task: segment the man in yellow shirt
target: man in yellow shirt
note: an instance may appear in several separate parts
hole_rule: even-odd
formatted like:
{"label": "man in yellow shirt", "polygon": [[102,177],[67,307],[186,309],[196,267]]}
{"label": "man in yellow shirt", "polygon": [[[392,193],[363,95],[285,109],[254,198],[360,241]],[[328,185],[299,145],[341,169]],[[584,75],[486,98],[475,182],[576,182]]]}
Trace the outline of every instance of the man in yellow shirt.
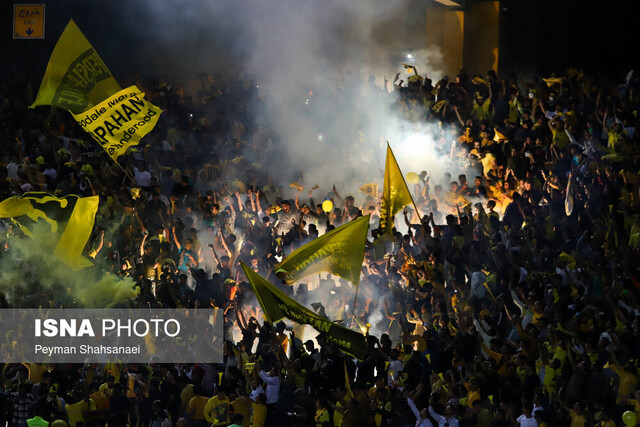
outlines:
{"label": "man in yellow shirt", "polygon": [[72,396],[75,403],[66,403],[66,411],[70,426],[75,426],[79,423],[86,424],[85,417],[96,412],[96,404],[90,397],[83,398],[82,392],[78,391],[74,391]]}
{"label": "man in yellow shirt", "polygon": [[263,427],[266,421],[267,413],[266,398],[264,394],[258,394],[252,406],[251,427]]}
{"label": "man in yellow shirt", "polygon": [[236,388],[235,399],[230,403],[230,407],[229,411],[232,418],[234,414],[238,414],[242,415],[243,419],[242,423],[242,427],[250,427],[250,419],[251,407],[252,401],[246,395],[240,387]]}
{"label": "man in yellow shirt", "polygon": [[86,417],[87,421],[91,420],[91,421],[100,419],[105,416],[109,406],[109,398],[103,393],[98,390],[99,384],[95,382],[91,384],[89,390],[89,398],[94,401],[96,408],[96,412]]}
{"label": "man in yellow shirt", "polygon": [[559,150],[564,150],[569,143],[570,143],[570,139],[565,131],[565,125],[563,120],[558,116],[556,116],[548,122],[549,129],[551,129],[553,146],[555,146]]}
{"label": "man in yellow shirt", "polygon": [[113,392],[113,388],[115,384],[115,377],[111,375],[110,375],[106,377],[106,382],[101,385],[100,384],[99,391],[102,392],[105,396],[109,397],[111,396]]}
{"label": "man in yellow shirt", "polygon": [[190,425],[197,426],[205,427],[208,425],[205,419],[205,408],[209,400],[206,396],[202,395],[202,390],[199,384],[194,384],[193,389],[194,395],[187,403],[185,412],[187,413]]}
{"label": "man in yellow shirt", "polygon": [[209,399],[204,409],[204,416],[209,425],[216,426],[221,426],[229,424],[229,409],[230,401],[223,389],[219,389],[218,394]]}
{"label": "man in yellow shirt", "polygon": [[328,409],[329,406],[326,399],[320,399],[316,401],[316,414],[314,418],[315,424],[316,427],[331,427],[329,410]]}

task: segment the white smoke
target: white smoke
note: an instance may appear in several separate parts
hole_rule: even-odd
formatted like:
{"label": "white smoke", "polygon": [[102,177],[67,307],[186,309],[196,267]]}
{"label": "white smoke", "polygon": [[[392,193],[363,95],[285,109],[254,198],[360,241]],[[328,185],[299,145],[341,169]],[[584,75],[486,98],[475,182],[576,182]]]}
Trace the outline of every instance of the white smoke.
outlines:
{"label": "white smoke", "polygon": [[[132,47],[136,56],[169,75],[190,79],[202,71],[212,75],[241,77],[247,82],[253,77],[264,102],[263,108],[250,110],[254,121],[268,124],[278,155],[273,158],[268,172],[286,189],[290,181],[297,180],[307,188],[318,183],[320,197],[328,193],[334,183],[340,191],[357,196],[357,188],[368,182],[381,182],[387,140],[391,144],[403,172],[427,170],[434,177],[445,168],[440,142],[434,136],[440,129],[425,122],[417,128],[388,108],[398,95],[386,93],[397,72],[405,82],[409,76],[400,63],[414,64],[421,75],[428,75],[434,83],[442,77],[442,54],[438,50],[425,50],[426,4],[420,0],[386,2],[379,0],[281,0],[237,2],[226,0],[215,1],[194,0],[178,2],[152,1],[136,4],[136,13],[126,15],[133,25],[134,16],[145,16],[146,27],[130,26],[141,32],[140,38],[151,43]],[[369,76],[374,76],[375,81],[369,85]],[[390,82],[384,87],[384,77]]]}

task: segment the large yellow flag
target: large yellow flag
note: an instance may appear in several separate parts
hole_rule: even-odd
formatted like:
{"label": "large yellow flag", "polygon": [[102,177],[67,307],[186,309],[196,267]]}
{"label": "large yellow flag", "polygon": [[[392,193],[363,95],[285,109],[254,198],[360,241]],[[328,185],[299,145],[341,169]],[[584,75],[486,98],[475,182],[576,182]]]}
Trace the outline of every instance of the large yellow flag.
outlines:
{"label": "large yellow flag", "polygon": [[46,69],[37,97],[31,108],[41,105],[51,105],[63,108],[73,113],[78,114],[98,104],[115,93],[119,92],[121,88],[98,54],[72,19],[63,32],[54,49]]}
{"label": "large yellow flag", "polygon": [[294,251],[284,260],[276,266],[276,273],[284,278],[287,284],[292,284],[297,280],[315,273],[329,272],[352,282],[354,286],[358,286],[360,277],[369,223],[369,216],[363,216],[352,221],[315,239]]}
{"label": "large yellow flag", "polygon": [[407,205],[413,203],[411,195],[389,144],[387,144],[386,160],[384,181],[383,196],[381,202],[380,229],[385,233],[390,233],[393,227],[394,216]]}
{"label": "large yellow flag", "polygon": [[269,322],[273,323],[277,322],[285,317],[297,323],[310,325],[319,332],[329,341],[341,350],[361,360],[367,356],[367,343],[364,335],[336,324],[328,319],[317,314],[295,301],[279,289],[241,262],[243,269],[266,317]]}
{"label": "large yellow flag", "polygon": [[41,105],[52,105],[66,109],[71,112],[81,127],[95,139],[113,160],[117,162],[118,157],[126,152],[130,146],[138,144],[141,139],[155,127],[162,110],[145,100],[143,92],[134,85],[122,90],[104,63],[72,19],[58,41],[50,59],[37,97],[31,108]]}
{"label": "large yellow flag", "polygon": [[94,223],[99,201],[98,196],[82,198],[74,195],[59,198],[43,192],[30,192],[18,197],[12,197],[0,202],[0,218],[13,218],[24,233],[33,238],[39,237],[33,234],[33,225],[42,219],[49,225],[50,232],[59,236],[53,253],[69,267],[74,270],[90,267],[92,263],[82,256],[82,252],[90,236]]}
{"label": "large yellow flag", "polygon": [[85,131],[89,133],[101,146],[114,161],[127,150],[130,146],[138,144],[141,138],[151,131],[155,126],[162,112],[159,108],[144,99],[144,94],[135,86],[131,86],[116,93],[90,109],[79,114],[74,114],[75,119]]}

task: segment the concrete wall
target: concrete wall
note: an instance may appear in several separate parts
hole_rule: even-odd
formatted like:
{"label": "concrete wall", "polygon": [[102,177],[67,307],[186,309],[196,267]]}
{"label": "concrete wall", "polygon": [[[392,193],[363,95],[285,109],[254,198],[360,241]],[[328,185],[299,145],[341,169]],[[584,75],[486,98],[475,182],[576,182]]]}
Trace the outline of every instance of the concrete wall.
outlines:
{"label": "concrete wall", "polygon": [[500,6],[498,1],[478,1],[474,2],[470,2],[465,10],[465,18],[463,58],[463,65],[466,71],[471,74],[479,73],[485,75],[488,70],[492,69],[498,72],[499,44]]}
{"label": "concrete wall", "polygon": [[463,11],[456,10],[443,6],[428,6],[426,13],[427,17],[426,30],[426,46],[428,50],[433,49],[440,49],[443,58],[442,63],[444,73],[453,79],[463,65],[463,47],[465,23],[465,16]]}
{"label": "concrete wall", "polygon": [[490,68],[497,71],[499,54],[499,40],[500,10],[499,1],[479,1],[471,2],[462,10],[437,4],[428,6],[426,12],[427,17],[426,30],[426,48],[438,48],[442,52],[444,73],[452,79],[462,67],[470,74],[477,73],[485,74]]}

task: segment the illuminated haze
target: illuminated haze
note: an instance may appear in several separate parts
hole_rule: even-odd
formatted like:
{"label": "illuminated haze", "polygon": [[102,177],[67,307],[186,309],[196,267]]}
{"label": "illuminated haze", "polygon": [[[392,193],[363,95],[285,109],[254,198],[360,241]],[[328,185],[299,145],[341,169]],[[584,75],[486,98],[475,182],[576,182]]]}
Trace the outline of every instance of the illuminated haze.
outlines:
{"label": "illuminated haze", "polygon": [[[440,78],[441,53],[424,49],[425,5],[424,0],[410,0],[387,2],[379,0],[306,0],[222,1],[150,1],[136,5],[138,12],[126,15],[134,28],[134,16],[143,16],[155,33],[141,36],[142,40],[153,41],[154,46],[144,45],[134,48],[139,61],[163,72],[170,77],[190,78],[202,71],[223,76],[235,75],[255,78],[266,107],[251,113],[256,123],[267,123],[279,155],[268,169],[284,189],[295,179],[308,188],[315,184],[321,185],[318,195],[325,195],[334,183],[342,194],[358,195],[357,188],[368,182],[379,182],[381,191],[386,139],[390,142],[403,172],[428,170],[432,177],[442,174],[442,155],[432,137],[434,124],[412,125],[389,113],[387,105],[366,96],[368,76],[375,75],[377,86],[382,89],[384,75],[391,81],[398,71],[406,82],[408,75],[401,65],[409,52],[420,74],[428,74],[434,83]],[[325,102],[328,95],[339,102]]]}

